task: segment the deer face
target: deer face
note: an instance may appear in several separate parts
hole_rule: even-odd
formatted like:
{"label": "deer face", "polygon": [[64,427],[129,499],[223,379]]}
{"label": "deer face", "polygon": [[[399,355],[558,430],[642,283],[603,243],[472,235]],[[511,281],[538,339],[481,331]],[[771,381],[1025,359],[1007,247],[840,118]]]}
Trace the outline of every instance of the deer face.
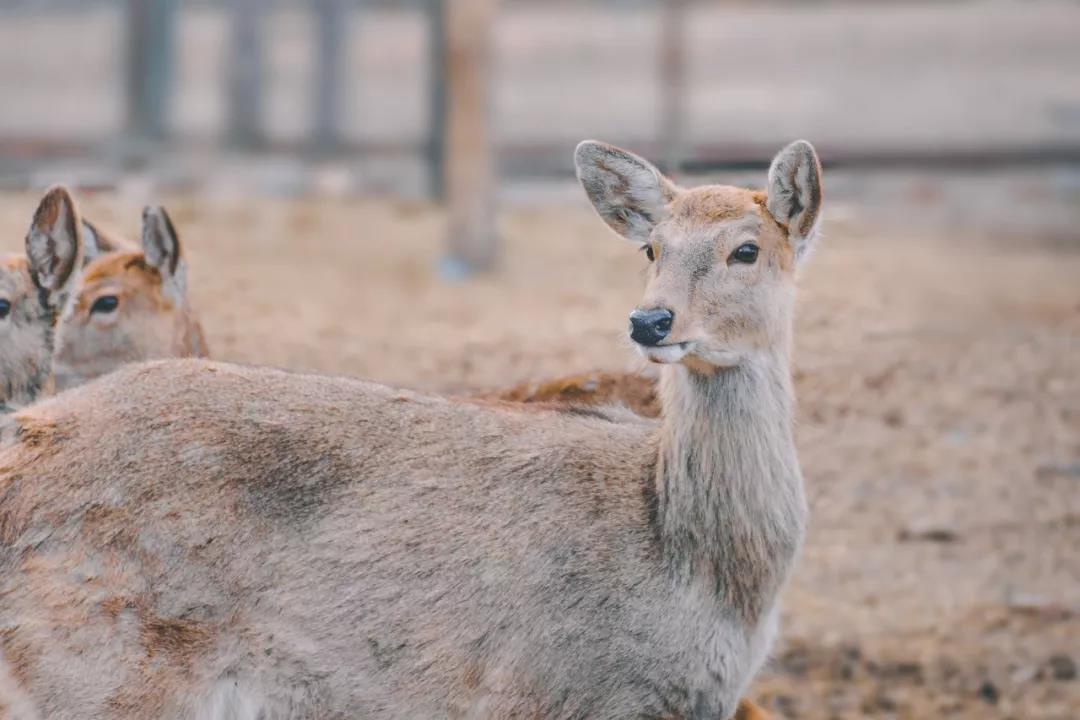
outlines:
{"label": "deer face", "polygon": [[102,254],[85,266],[74,296],[63,315],[55,363],[57,389],[64,389],[109,372],[124,363],[176,355],[177,329],[183,324],[186,299],[184,271],[179,242],[172,224],[163,208],[146,208],[143,218],[142,250],[120,250]]}
{"label": "deer face", "polygon": [[786,344],[790,334],[796,264],[810,251],[820,213],[820,165],[811,145],[800,141],[785,148],[772,162],[767,193],[724,186],[705,186],[687,190],[679,188],[643,159],[614,147],[594,142],[581,143],[576,153],[577,172],[589,197],[603,219],[619,234],[640,245],[650,263],[644,299],[631,314],[630,336],[641,353],[653,363],[680,363],[703,370],[737,365],[753,357],[756,353]]}

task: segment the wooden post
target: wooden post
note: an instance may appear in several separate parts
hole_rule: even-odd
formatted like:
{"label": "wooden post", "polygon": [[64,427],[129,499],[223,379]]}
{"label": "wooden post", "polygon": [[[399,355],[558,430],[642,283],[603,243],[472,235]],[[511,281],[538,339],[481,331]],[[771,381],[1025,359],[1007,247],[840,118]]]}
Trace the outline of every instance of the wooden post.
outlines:
{"label": "wooden post", "polygon": [[333,151],[341,145],[341,88],[343,76],[342,72],[345,47],[347,13],[343,0],[316,0],[314,10],[316,17],[317,41],[317,56],[314,117],[314,141],[317,148],[323,151]]}
{"label": "wooden post", "polygon": [[132,137],[142,139],[162,139],[168,134],[168,106],[173,80],[175,0],[128,0],[126,20],[127,39],[126,82],[128,131]]}
{"label": "wooden post", "polygon": [[447,277],[459,277],[492,269],[497,261],[497,242],[495,228],[493,145],[490,114],[493,48],[493,25],[496,16],[497,0],[450,0],[445,4],[446,22],[447,117],[445,182],[448,206],[448,252],[443,267]]}
{"label": "wooden post", "polygon": [[685,0],[662,0],[660,8],[659,77],[661,86],[659,94],[659,143],[665,171],[669,174],[676,175],[680,172],[685,152],[684,144],[686,79],[684,22],[686,5]]}
{"label": "wooden post", "polygon": [[232,36],[229,72],[229,135],[232,142],[241,147],[253,148],[262,144],[264,140],[261,121],[262,105],[263,60],[262,43],[262,19],[265,3],[261,0],[230,0],[232,12]]}
{"label": "wooden post", "polygon": [[445,197],[445,141],[447,108],[446,91],[447,76],[446,69],[447,52],[446,41],[445,4],[444,0],[427,0],[425,7],[428,17],[428,134],[425,150],[426,163],[428,172],[428,189],[430,197],[437,201],[443,201]]}

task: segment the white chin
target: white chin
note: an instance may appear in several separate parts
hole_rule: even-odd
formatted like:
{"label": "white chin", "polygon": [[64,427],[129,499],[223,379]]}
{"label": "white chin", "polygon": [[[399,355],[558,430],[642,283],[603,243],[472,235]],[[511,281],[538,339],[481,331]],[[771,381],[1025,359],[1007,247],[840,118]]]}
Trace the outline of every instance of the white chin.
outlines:
{"label": "white chin", "polygon": [[646,346],[638,345],[637,350],[650,362],[663,364],[678,363],[688,354],[690,347],[688,342],[674,344],[661,346]]}

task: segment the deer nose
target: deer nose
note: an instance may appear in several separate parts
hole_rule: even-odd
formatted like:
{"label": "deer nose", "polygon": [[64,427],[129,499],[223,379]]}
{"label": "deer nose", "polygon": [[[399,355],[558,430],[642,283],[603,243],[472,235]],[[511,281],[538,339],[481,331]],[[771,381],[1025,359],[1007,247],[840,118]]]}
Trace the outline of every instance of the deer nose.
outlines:
{"label": "deer nose", "polygon": [[668,335],[671,329],[675,313],[667,309],[657,308],[649,310],[634,310],[630,315],[630,338],[643,346],[656,346]]}

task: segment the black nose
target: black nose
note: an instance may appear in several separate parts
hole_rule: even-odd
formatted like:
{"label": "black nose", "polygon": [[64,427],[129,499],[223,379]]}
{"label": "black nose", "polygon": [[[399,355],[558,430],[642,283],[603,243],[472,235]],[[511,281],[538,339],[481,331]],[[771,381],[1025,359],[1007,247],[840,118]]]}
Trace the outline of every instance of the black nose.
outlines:
{"label": "black nose", "polygon": [[668,309],[659,308],[650,310],[635,310],[630,315],[630,335],[632,340],[644,346],[656,346],[669,334],[673,323],[674,313]]}

